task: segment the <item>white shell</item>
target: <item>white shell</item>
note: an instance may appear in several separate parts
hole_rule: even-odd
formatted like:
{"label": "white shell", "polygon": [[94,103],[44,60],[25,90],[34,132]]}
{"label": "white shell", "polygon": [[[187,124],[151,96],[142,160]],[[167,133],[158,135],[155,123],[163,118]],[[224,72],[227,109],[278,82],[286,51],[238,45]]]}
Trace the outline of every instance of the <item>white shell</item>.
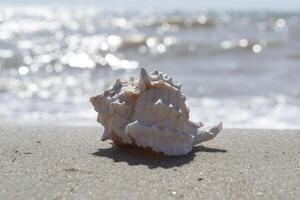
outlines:
{"label": "white shell", "polygon": [[118,79],[112,89],[106,91],[102,94],[91,98],[90,100],[98,114],[97,121],[101,123],[105,129],[102,137],[102,141],[112,139],[115,143],[124,144],[133,144],[142,147],[149,147],[154,151],[163,153],[166,155],[184,155],[192,151],[193,145],[212,139],[222,130],[222,122],[210,128],[204,128],[202,123],[196,123],[189,121],[189,110],[185,103],[185,97],[181,92],[181,85],[177,85],[172,82],[172,78],[170,78],[165,74],[155,71],[149,74],[142,67],[140,77],[138,81],[131,80],[127,82],[122,82]]}

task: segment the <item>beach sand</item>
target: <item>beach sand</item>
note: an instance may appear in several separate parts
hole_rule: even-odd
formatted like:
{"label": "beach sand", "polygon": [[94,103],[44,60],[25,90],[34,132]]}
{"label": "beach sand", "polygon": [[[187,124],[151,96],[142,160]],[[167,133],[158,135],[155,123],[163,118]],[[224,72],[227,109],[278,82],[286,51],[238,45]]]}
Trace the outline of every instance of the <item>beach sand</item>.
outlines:
{"label": "beach sand", "polygon": [[36,128],[26,127],[22,128],[2,127],[0,131],[0,199],[200,199],[300,199],[300,130],[225,130],[214,140],[195,147],[193,152],[186,156],[167,158],[142,149],[127,147],[117,147],[108,142],[100,142],[101,128]]}

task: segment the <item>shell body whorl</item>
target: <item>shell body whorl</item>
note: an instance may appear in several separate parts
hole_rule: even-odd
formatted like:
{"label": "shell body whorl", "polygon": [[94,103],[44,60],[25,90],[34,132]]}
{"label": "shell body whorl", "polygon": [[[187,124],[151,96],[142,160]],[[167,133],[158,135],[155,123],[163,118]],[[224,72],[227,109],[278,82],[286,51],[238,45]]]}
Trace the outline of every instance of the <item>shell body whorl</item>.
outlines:
{"label": "shell body whorl", "polygon": [[110,139],[119,144],[131,144],[143,147],[149,147],[154,151],[163,153],[166,155],[184,155],[190,152],[195,144],[212,139],[219,133],[222,128],[222,123],[210,128],[204,128],[201,123],[196,124],[189,120],[189,110],[186,105],[185,101],[185,97],[181,92],[181,85],[174,84],[171,78],[166,75],[156,71],[149,74],[142,67],[140,77],[138,81],[133,80],[126,82],[122,82],[118,79],[112,89],[106,90],[103,94],[89,98],[95,109],[98,114],[97,121],[101,123],[105,129],[101,139],[104,141]]}

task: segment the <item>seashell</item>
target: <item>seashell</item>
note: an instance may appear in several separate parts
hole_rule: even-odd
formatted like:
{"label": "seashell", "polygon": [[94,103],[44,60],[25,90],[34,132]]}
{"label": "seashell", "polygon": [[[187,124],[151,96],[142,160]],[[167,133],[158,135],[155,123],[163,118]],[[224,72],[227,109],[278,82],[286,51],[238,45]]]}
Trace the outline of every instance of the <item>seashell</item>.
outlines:
{"label": "seashell", "polygon": [[189,110],[185,102],[185,97],[181,92],[181,84],[174,84],[172,79],[165,74],[155,71],[149,74],[142,68],[140,74],[139,80],[135,81],[132,77],[129,82],[123,82],[118,79],[111,90],[105,90],[103,94],[90,98],[90,101],[93,105],[95,110],[98,114],[97,121],[101,123],[105,129],[101,139],[103,141],[110,139],[119,144],[130,144],[142,147],[149,147],[156,152],[161,152],[168,156],[179,155],[185,155],[192,151],[194,145],[213,139],[222,129],[222,122],[212,127],[206,127],[201,123],[195,123],[189,120]]}

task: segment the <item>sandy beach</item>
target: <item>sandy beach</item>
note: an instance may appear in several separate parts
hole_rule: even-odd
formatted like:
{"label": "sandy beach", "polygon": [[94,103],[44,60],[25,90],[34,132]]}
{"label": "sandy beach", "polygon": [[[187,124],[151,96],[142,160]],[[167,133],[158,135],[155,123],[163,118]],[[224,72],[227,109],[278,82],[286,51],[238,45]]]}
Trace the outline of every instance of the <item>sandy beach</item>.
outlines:
{"label": "sandy beach", "polygon": [[101,128],[36,128],[26,127],[22,128],[2,127],[0,131],[0,199],[197,199],[201,198],[206,199],[300,199],[300,130],[225,130],[214,140],[195,147],[193,152],[186,156],[167,158],[142,149],[127,147],[117,147],[108,142],[100,142]]}

